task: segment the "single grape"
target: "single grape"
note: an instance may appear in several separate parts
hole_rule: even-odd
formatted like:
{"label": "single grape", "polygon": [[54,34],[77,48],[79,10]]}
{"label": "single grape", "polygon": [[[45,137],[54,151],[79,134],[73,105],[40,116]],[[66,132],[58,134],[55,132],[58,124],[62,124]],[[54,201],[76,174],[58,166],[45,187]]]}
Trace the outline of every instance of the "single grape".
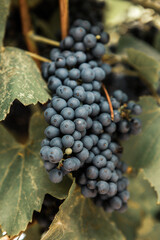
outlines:
{"label": "single grape", "polygon": [[56,91],[56,94],[60,97],[66,100],[67,100],[73,96],[73,92],[71,88],[66,86],[59,86]]}
{"label": "single grape", "polygon": [[60,128],[61,133],[66,134],[67,136],[67,134],[71,135],[75,130],[75,126],[74,122],[73,122],[70,120],[65,120],[61,123]]}
{"label": "single grape", "polygon": [[72,107],[70,108],[75,109],[79,107],[80,106],[80,102],[77,98],[73,97],[69,99],[67,103],[68,107]]}
{"label": "single grape", "polygon": [[68,70],[64,68],[60,68],[56,70],[55,73],[56,77],[62,80],[63,80],[68,77]]}
{"label": "single grape", "polygon": [[103,128],[101,123],[98,121],[93,121],[92,128],[92,133],[98,135],[102,133],[103,132]]}
{"label": "single grape", "polygon": [[69,148],[73,146],[74,142],[74,138],[70,135],[64,135],[62,138],[62,143],[65,148]]}
{"label": "single grape", "polygon": [[100,150],[103,150],[107,149],[108,145],[108,141],[105,139],[101,139],[99,140],[97,145]]}
{"label": "single grape", "polygon": [[98,181],[97,183],[98,193],[101,194],[107,194],[109,190],[109,184],[107,182],[103,181]]}
{"label": "single grape", "polygon": [[74,67],[77,63],[77,58],[73,55],[71,55],[67,57],[66,60],[66,65],[69,67]]}
{"label": "single grape", "polygon": [[63,154],[62,150],[58,147],[51,147],[48,151],[48,160],[52,163],[57,163],[63,158]]}
{"label": "single grape", "polygon": [[70,107],[66,107],[62,109],[64,110],[61,111],[61,113],[63,120],[61,122],[65,119],[69,119],[70,120],[74,119],[74,113],[75,113],[73,109]]}
{"label": "single grape", "polygon": [[61,150],[63,146],[62,145],[62,141],[60,137],[54,137],[56,138],[52,138],[50,142],[50,146],[53,147],[59,147]]}
{"label": "single grape", "polygon": [[100,81],[100,82],[104,80],[106,75],[103,69],[99,67],[95,67],[94,69],[93,67],[93,70],[95,74],[95,79],[96,81]]}
{"label": "single grape", "polygon": [[47,138],[51,139],[55,137],[59,136],[60,131],[59,130],[59,129],[55,127],[50,125],[51,126],[49,126],[45,129],[44,134],[45,134]]}
{"label": "single grape", "polygon": [[99,172],[99,176],[101,180],[107,181],[108,180],[112,177],[112,173],[110,169],[106,167],[105,168],[101,168]]}
{"label": "single grape", "polygon": [[74,142],[72,149],[74,153],[78,153],[82,151],[83,147],[83,143],[80,141],[78,140]]}
{"label": "single grape", "polygon": [[101,113],[98,118],[102,125],[105,126],[105,127],[110,125],[111,123],[111,119],[110,114],[106,113]]}
{"label": "single grape", "polygon": [[109,126],[105,127],[105,131],[110,134],[114,133],[116,130],[116,124],[113,122],[111,122],[111,124]]}
{"label": "single grape", "polygon": [[86,34],[86,30],[84,28],[80,27],[76,27],[76,28],[71,29],[70,33],[75,41],[79,42],[82,41],[83,38]]}
{"label": "single grape", "polygon": [[97,168],[101,168],[106,166],[107,162],[106,158],[105,157],[101,155],[98,155],[94,157],[93,160],[93,165],[97,167]]}
{"label": "single grape", "polygon": [[64,57],[62,56],[58,56],[55,61],[55,64],[57,68],[61,68],[65,67],[66,63],[66,61]]}
{"label": "single grape", "polygon": [[83,53],[86,49],[85,45],[83,44],[85,43],[80,42],[76,42],[73,47],[73,50],[76,51],[83,51]]}
{"label": "single grape", "polygon": [[89,151],[93,146],[93,141],[91,137],[89,136],[85,136],[82,138],[82,142],[85,148],[87,148]]}
{"label": "single grape", "polygon": [[[52,116],[50,121],[52,125],[58,128],[59,127],[61,123],[64,119],[60,114],[56,114]],[[62,111],[63,111],[63,110],[62,109]]]}
{"label": "single grape", "polygon": [[97,43],[96,37],[92,34],[89,34],[85,35],[85,36],[83,40],[84,44],[85,44],[86,48],[92,48],[96,46],[96,41]]}
{"label": "single grape", "polygon": [[69,78],[72,80],[78,80],[80,77],[80,70],[76,68],[72,68],[69,72]]}
{"label": "single grape", "polygon": [[87,125],[86,121],[85,120],[81,118],[78,118],[74,120],[76,130],[81,132],[85,130]]}
{"label": "single grape", "polygon": [[56,183],[60,183],[63,179],[63,174],[61,170],[57,169],[51,169],[53,170],[49,171],[49,180],[50,178],[51,182]]}
{"label": "single grape", "polygon": [[90,68],[84,68],[81,73],[81,77],[83,81],[84,82],[89,83],[93,81],[95,77],[95,75],[94,71]]}
{"label": "single grape", "polygon": [[97,58],[101,58],[105,53],[105,48],[103,44],[101,43],[97,43],[95,47],[93,48],[91,52],[92,52],[93,56]]}
{"label": "single grape", "polygon": [[79,107],[75,109],[75,117],[78,118],[82,118],[86,120],[88,116],[88,112],[84,106],[80,107]]}
{"label": "single grape", "polygon": [[110,206],[115,210],[116,210],[120,209],[122,205],[122,200],[118,197],[116,196],[112,198],[111,199],[109,202]]}
{"label": "single grape", "polygon": [[97,179],[99,173],[98,169],[94,166],[89,166],[86,170],[86,174],[87,178],[92,179]]}
{"label": "single grape", "polygon": [[67,104],[65,100],[61,98],[55,98],[57,99],[53,99],[52,102],[51,100],[53,108],[57,111],[59,112],[60,111],[67,106]]}

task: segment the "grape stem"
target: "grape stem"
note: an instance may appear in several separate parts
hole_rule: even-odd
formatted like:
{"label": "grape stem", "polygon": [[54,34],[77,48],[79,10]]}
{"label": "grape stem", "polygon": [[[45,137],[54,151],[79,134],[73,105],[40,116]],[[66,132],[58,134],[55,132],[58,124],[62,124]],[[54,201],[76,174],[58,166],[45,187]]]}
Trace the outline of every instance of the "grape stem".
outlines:
{"label": "grape stem", "polygon": [[[26,44],[29,51],[34,53],[38,54],[38,50],[36,45],[34,41],[30,39],[29,35],[28,37],[28,32],[32,30],[32,26],[30,17],[29,12],[27,1],[28,0],[19,0],[19,4],[20,10],[21,19],[22,29]],[[39,68],[40,68],[40,63],[37,59],[36,62]]]}
{"label": "grape stem", "polygon": [[114,121],[114,115],[113,108],[110,97],[106,88],[104,84],[102,84],[102,87],[105,93],[107,100],[109,104],[111,115],[111,120]]}
{"label": "grape stem", "polygon": [[40,55],[27,51],[25,51],[25,53],[33,58],[43,62],[51,62],[51,60],[40,56]]}
{"label": "grape stem", "polygon": [[28,35],[30,38],[31,39],[34,41],[43,43],[51,45],[58,47],[60,46],[60,42],[50,39],[46,38],[47,37],[40,36],[36,34],[32,31],[31,31],[27,33],[29,34]]}
{"label": "grape stem", "polygon": [[59,0],[60,12],[61,28],[61,36],[63,40],[66,36],[67,36],[68,32],[69,14],[69,0]]}

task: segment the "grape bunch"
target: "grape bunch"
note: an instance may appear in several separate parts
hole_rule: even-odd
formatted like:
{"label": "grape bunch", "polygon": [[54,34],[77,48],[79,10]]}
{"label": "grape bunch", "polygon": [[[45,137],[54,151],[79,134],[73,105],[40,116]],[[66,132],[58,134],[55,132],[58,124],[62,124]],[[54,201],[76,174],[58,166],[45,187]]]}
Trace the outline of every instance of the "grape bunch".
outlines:
{"label": "grape bunch", "polygon": [[[105,97],[101,95],[102,82],[106,79],[111,70],[108,64],[102,63],[101,58],[105,52],[104,44],[108,42],[108,34],[103,32],[99,26],[92,26],[88,21],[78,20],[74,23],[74,27],[70,29],[70,35],[62,40],[60,49],[53,49],[51,52],[51,62],[43,65],[43,75],[48,82],[48,87],[52,94],[52,98],[44,113],[45,118],[49,125],[44,131],[46,138],[42,141],[40,154],[44,161],[44,165],[49,174],[50,180],[55,183],[60,183],[65,175],[72,172],[76,179],[76,182],[81,186],[82,194],[86,197],[93,198],[96,204],[103,206],[106,211],[118,210],[122,211],[126,209],[129,194],[127,190],[128,181],[123,175],[127,168],[125,164],[119,160],[122,149],[118,143],[118,139],[126,139],[131,134],[137,134],[141,128],[141,121],[137,118],[133,118],[131,114],[138,115],[141,113],[141,107],[133,102],[128,102],[128,96],[120,90],[114,91],[111,101],[113,109],[114,119],[111,118],[111,107]],[[78,48],[74,47],[78,42]],[[96,38],[97,34],[101,37]],[[102,41],[104,35],[104,40]]]}

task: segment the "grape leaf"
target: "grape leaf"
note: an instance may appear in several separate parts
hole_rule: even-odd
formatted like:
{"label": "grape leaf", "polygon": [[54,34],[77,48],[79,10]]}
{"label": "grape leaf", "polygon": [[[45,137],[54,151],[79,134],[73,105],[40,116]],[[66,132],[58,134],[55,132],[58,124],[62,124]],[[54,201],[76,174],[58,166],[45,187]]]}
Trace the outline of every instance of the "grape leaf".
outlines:
{"label": "grape leaf", "polygon": [[139,229],[138,231],[138,235],[136,239],[137,240],[159,240],[160,230],[160,222],[156,221],[155,219],[150,216],[148,216],[144,218],[142,225]]}
{"label": "grape leaf", "polygon": [[69,195],[61,206],[59,211],[52,223],[49,230],[42,238],[42,240],[68,240],[72,239],[81,240],[104,240],[108,239],[117,240],[125,239],[121,233],[115,226],[108,218],[107,214],[101,209],[96,207],[92,201],[88,199],[81,195],[79,187],[76,187],[75,182],[70,190]]}
{"label": "grape leaf", "polygon": [[33,210],[40,211],[43,199],[45,194],[48,193],[57,198],[63,199],[66,197],[71,184],[71,180],[67,178],[61,183],[57,184],[51,183],[43,166],[43,162],[40,158],[39,150],[40,152],[40,143],[43,137],[44,139],[43,133],[45,126],[43,118],[38,112],[32,118],[29,131],[30,135],[29,141],[24,145],[17,143],[4,127],[0,126],[0,136],[1,140],[0,151],[0,223],[2,230],[7,232],[8,235],[17,235],[21,231],[25,230],[28,223],[32,218]]}
{"label": "grape leaf", "polygon": [[128,202],[128,209],[125,213],[121,214],[117,212],[113,213],[111,218],[116,224],[118,228],[122,231],[126,238],[127,239],[131,240],[135,240],[135,238],[137,234],[137,229],[140,227],[143,220],[146,216],[154,216],[157,211],[160,210],[160,207],[156,205],[156,194],[154,190],[150,185],[148,181],[144,180],[142,174],[138,174],[138,176],[130,176],[129,181],[129,185],[128,190],[130,193],[130,199]]}
{"label": "grape leaf", "polygon": [[137,136],[133,136],[127,141],[122,143],[124,148],[123,159],[128,164],[137,169],[141,168],[144,174],[145,178],[147,178],[150,182],[157,192],[158,196],[158,203],[160,203],[160,183],[159,179],[160,173],[160,136],[159,120],[160,118],[160,108],[157,104],[155,99],[152,97],[142,97],[138,103],[142,106],[143,111],[139,118],[141,119],[142,123],[142,132]]}
{"label": "grape leaf", "polygon": [[0,50],[3,45],[3,40],[5,32],[5,29],[7,17],[9,12],[10,0],[1,0],[0,3]]}
{"label": "grape leaf", "polygon": [[34,224],[28,226],[28,227],[24,234],[27,236],[23,239],[28,240],[40,240],[41,236],[41,229],[39,224],[38,223],[34,223]]}
{"label": "grape leaf", "polygon": [[29,56],[22,50],[16,48],[10,47],[6,47],[4,51],[0,53],[0,97],[1,95],[0,102],[0,110],[1,108],[0,116],[0,120],[3,120],[9,112],[12,102],[17,98],[23,105],[35,104],[38,102],[45,103],[50,97],[46,89],[46,85],[42,78],[40,73],[35,63],[30,56]]}
{"label": "grape leaf", "polygon": [[138,231],[138,235],[136,239],[137,240],[159,240],[160,232],[160,222],[157,221],[150,216],[146,216],[148,217],[144,218],[141,228]]}
{"label": "grape leaf", "polygon": [[119,42],[118,52],[126,52],[128,59],[128,61],[132,67],[134,67],[139,73],[142,78],[148,83],[150,87],[155,89],[159,86],[160,66],[160,54],[153,48],[144,42],[133,37],[129,35],[126,36],[121,38]]}

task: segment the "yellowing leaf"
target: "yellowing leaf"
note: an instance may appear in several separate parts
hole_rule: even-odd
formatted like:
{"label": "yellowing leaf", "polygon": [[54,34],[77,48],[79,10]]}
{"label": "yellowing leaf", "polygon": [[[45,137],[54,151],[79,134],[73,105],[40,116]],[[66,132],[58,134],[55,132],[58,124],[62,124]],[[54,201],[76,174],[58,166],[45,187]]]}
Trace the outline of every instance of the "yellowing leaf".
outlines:
{"label": "yellowing leaf", "polygon": [[46,85],[44,81],[41,76],[40,72],[37,67],[34,61],[22,50],[15,48],[11,47],[7,47],[4,51],[0,53],[0,97],[1,95],[0,102],[0,120],[5,119],[6,115],[9,113],[10,107],[14,100],[17,99],[24,105],[35,104],[38,102],[45,103],[50,97],[46,89]]}

